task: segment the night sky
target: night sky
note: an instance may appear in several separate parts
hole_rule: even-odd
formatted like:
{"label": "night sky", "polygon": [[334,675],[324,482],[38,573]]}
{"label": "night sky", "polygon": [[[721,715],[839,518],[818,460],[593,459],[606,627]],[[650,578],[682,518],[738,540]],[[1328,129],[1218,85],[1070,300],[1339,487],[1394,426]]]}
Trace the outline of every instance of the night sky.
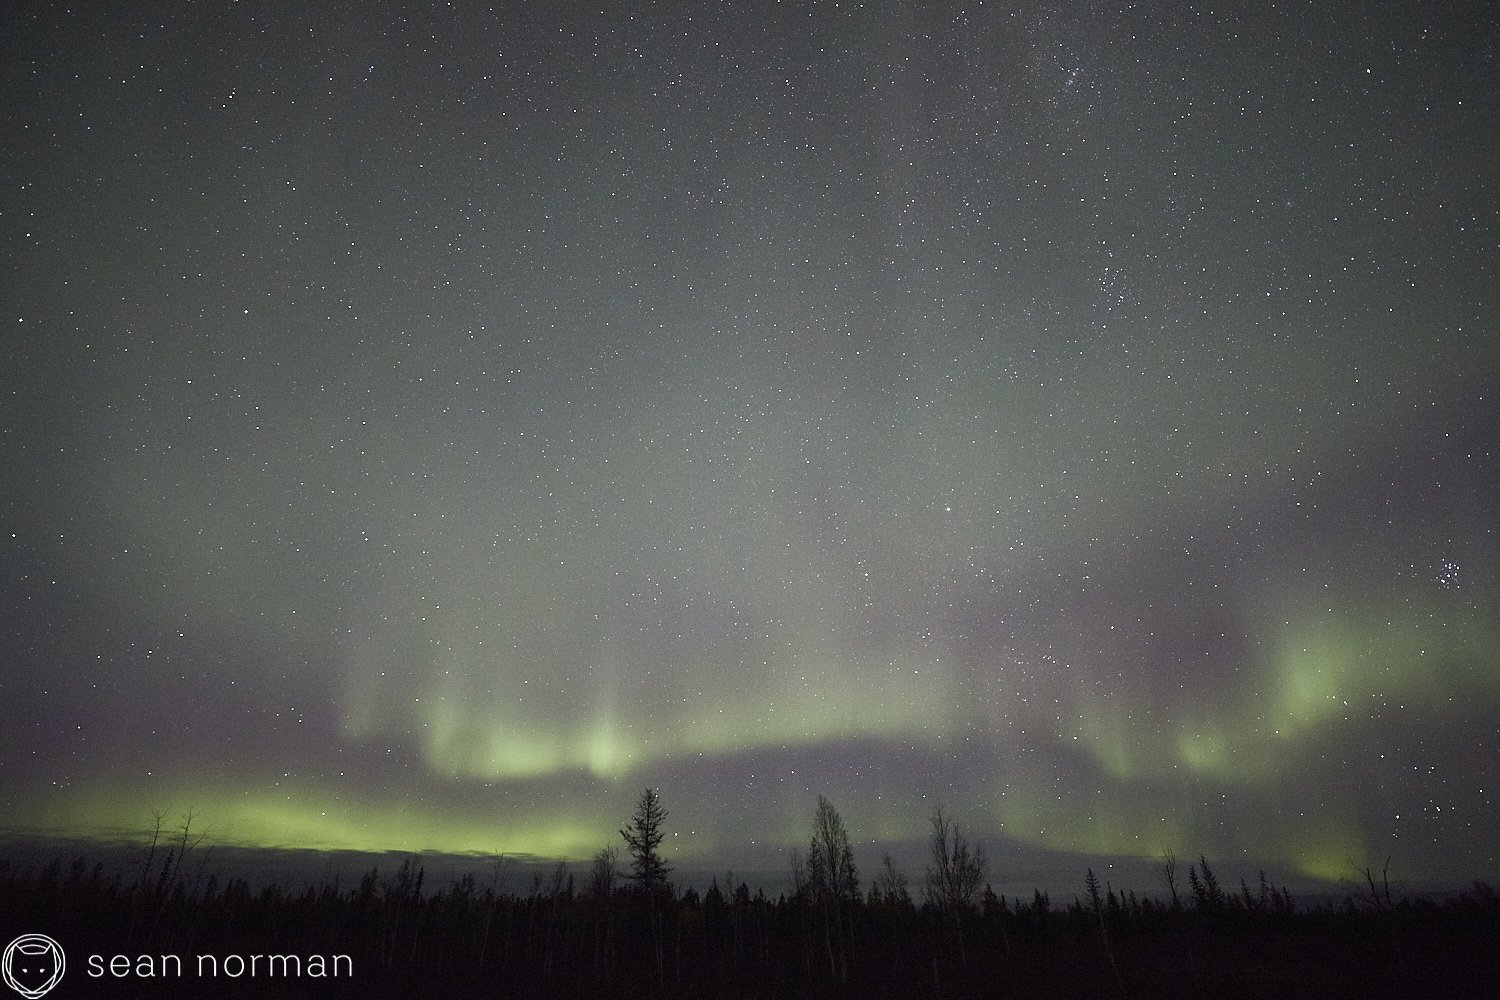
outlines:
{"label": "night sky", "polygon": [[1403,878],[1494,877],[1500,842],[1500,34],[1492,4],[1249,5],[1244,15],[1184,5],[763,4],[389,4],[7,4],[0,18],[0,322],[6,332],[0,414],[0,823],[69,836],[128,834],[193,808],[214,842],[240,845],[525,853],[585,859],[612,841],[646,785],[662,791],[674,864],[751,865],[806,843],[818,793],[829,795],[864,851],[921,838],[938,802],[988,845],[997,874],[1028,850],[1149,857],[1166,850],[1263,864],[1284,876],[1339,878],[1388,856]]}

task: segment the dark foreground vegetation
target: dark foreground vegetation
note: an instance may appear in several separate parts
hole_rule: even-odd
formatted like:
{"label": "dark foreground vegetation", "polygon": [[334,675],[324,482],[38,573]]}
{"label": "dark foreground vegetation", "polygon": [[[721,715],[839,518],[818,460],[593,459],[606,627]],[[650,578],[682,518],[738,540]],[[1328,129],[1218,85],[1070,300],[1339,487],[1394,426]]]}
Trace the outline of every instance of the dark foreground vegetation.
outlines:
{"label": "dark foreground vegetation", "polygon": [[[0,861],[0,945],[23,933],[49,934],[67,952],[67,973],[51,996],[666,997],[1349,997],[1500,997],[1500,899],[1485,883],[1440,902],[1397,899],[1375,875],[1343,901],[1303,905],[1265,879],[1223,888],[1204,859],[1165,881],[1162,899],[1117,892],[1086,870],[1072,899],[1011,899],[954,878],[945,887],[936,849],[918,904],[890,863],[861,893],[852,865],[829,864],[826,848],[840,849],[840,825],[793,862],[792,891],[771,897],[742,883],[674,892],[658,857],[641,878],[638,849],[650,842],[635,825],[624,830],[634,872],[615,871],[613,850],[603,850],[581,880],[563,865],[522,892],[499,890],[500,866],[435,887],[414,859],[390,871],[371,870],[355,884],[252,889],[244,880],[221,881],[185,860],[185,841],[149,856],[135,872],[112,875],[82,859],[21,872]],[[255,971],[205,973],[196,963],[204,954],[220,961],[263,956]],[[290,966],[284,958],[348,958],[344,966]],[[970,875],[985,860],[961,844]]]}

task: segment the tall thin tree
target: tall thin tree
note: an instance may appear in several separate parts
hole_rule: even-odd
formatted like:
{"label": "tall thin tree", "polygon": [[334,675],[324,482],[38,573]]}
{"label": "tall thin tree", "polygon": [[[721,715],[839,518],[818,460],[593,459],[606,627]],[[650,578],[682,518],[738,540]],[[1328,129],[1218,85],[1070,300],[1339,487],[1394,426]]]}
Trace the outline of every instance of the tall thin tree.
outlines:
{"label": "tall thin tree", "polygon": [[661,856],[660,847],[665,835],[663,827],[667,814],[656,791],[648,788],[643,793],[630,822],[619,832],[626,842],[631,858],[632,878],[639,890],[651,895],[664,894],[669,891],[668,877],[672,870]]}
{"label": "tall thin tree", "polygon": [[648,900],[655,962],[659,985],[665,988],[665,970],[661,926],[660,904],[669,901],[672,893],[668,877],[672,870],[665,862],[659,851],[665,834],[663,827],[667,814],[655,789],[646,788],[628,825],[620,830],[631,855],[632,878],[638,891]]}
{"label": "tall thin tree", "polygon": [[931,862],[927,868],[924,889],[925,899],[950,922],[958,947],[961,966],[966,967],[967,962],[963,923],[986,876],[988,859],[983,845],[970,845],[965,830],[938,805],[930,818],[931,830],[929,845]]}
{"label": "tall thin tree", "polygon": [[985,880],[988,861],[983,845],[971,845],[961,825],[938,806],[930,817],[931,831],[929,843],[931,864],[927,868],[924,893],[929,902],[946,913],[965,910],[973,906],[974,900]]}
{"label": "tall thin tree", "polygon": [[840,814],[825,796],[819,795],[807,860],[808,885],[814,902],[823,912],[826,945],[832,973],[843,982],[848,980],[848,953],[852,944],[851,906],[859,901],[859,882],[849,837]]}

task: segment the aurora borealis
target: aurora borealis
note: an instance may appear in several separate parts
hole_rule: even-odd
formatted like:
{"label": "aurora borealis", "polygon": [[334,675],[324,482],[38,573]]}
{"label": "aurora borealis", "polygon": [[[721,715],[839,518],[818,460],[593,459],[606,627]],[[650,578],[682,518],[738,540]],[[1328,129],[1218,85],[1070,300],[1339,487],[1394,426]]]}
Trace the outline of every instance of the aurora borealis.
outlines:
{"label": "aurora borealis", "polygon": [[612,838],[646,784],[662,789],[677,864],[754,865],[804,841],[818,793],[829,795],[862,846],[920,839],[938,801],[970,826],[1005,875],[1007,845],[1149,858],[1167,847],[1332,879],[1387,856],[1408,877],[1444,880],[1495,874],[1500,747],[1500,309],[1496,19],[1486,5],[1303,6],[1237,15],[1184,5],[627,4],[589,13],[562,5],[210,5],[181,10],[127,2],[91,10],[41,3],[1,14],[0,212],[6,357],[0,428],[4,653],[0,674],[0,805],[8,828],[105,837],[192,808],[223,844],[588,856]]}

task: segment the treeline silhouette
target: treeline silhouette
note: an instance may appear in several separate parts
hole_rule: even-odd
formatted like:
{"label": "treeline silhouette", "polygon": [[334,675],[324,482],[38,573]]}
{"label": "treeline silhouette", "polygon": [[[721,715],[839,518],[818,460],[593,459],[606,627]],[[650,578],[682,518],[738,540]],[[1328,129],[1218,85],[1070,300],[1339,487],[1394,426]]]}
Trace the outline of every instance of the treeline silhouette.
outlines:
{"label": "treeline silhouette", "polygon": [[[58,996],[205,995],[205,984],[189,976],[174,980],[87,976],[86,956],[193,956],[207,953],[348,955],[354,975],[342,978],[214,982],[214,992],[315,996],[860,997],[1359,997],[1500,995],[1500,900],[1485,882],[1440,901],[1396,898],[1383,878],[1366,869],[1368,885],[1341,898],[1302,904],[1264,875],[1226,888],[1201,856],[1179,889],[1175,859],[1163,859],[1163,897],[1117,890],[1086,869],[1072,898],[1010,898],[989,889],[946,891],[936,849],[917,902],[891,861],[861,892],[836,811],[821,800],[813,846],[822,860],[793,866],[790,889],[772,896],[743,882],[714,879],[705,891],[672,888],[666,866],[646,864],[643,880],[618,871],[608,847],[583,874],[562,863],[521,890],[502,888],[503,859],[441,886],[429,884],[420,860],[408,858],[392,870],[371,869],[355,883],[254,889],[241,877],[222,881],[196,860],[186,832],[165,846],[155,837],[138,870],[111,874],[83,859],[22,871],[0,861],[0,904],[8,933],[49,933],[68,951],[69,971]],[[660,844],[632,821],[626,844]],[[943,826],[949,860],[955,857],[952,826]]]}

